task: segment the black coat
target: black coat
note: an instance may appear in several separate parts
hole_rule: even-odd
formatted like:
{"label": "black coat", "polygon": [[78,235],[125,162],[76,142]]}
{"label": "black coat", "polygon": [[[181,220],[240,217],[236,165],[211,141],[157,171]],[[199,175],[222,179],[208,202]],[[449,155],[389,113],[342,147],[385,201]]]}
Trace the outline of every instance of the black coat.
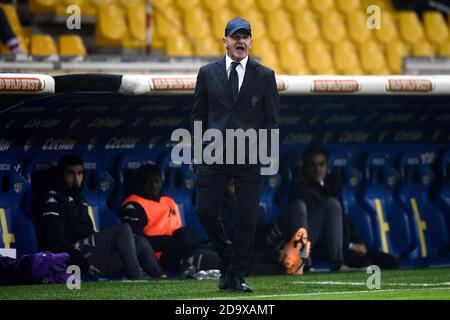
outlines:
{"label": "black coat", "polygon": [[79,240],[86,238],[94,233],[93,223],[88,212],[88,206],[80,194],[52,190],[42,196],[38,204],[36,215],[38,230],[39,249],[55,253],[64,252],[70,253],[71,258],[68,263],[78,265],[84,273],[87,269],[89,264],[80,252],[74,249],[73,245]]}
{"label": "black coat", "polygon": [[244,131],[251,128],[256,129],[278,129],[279,115],[279,98],[274,71],[260,64],[249,57],[246,67],[245,75],[243,81],[237,100],[234,101],[227,77],[225,57],[215,62],[201,67],[199,71],[193,101],[193,107],[191,115],[191,130],[193,131],[193,125],[194,121],[202,121],[202,127],[203,131],[214,128],[220,130],[225,137],[225,129],[243,129]]}

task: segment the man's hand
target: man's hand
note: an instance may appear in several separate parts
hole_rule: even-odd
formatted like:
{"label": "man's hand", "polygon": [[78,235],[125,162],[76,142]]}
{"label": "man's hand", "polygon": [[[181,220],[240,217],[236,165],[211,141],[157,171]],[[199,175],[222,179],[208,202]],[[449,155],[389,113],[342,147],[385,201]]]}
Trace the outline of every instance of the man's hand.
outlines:
{"label": "man's hand", "polygon": [[358,254],[363,256],[366,255],[367,251],[367,249],[364,243],[352,243],[352,245],[350,249],[354,251]]}
{"label": "man's hand", "polygon": [[87,272],[87,273],[91,275],[95,275],[101,272],[100,271],[97,267],[96,267],[93,265],[89,265]]}

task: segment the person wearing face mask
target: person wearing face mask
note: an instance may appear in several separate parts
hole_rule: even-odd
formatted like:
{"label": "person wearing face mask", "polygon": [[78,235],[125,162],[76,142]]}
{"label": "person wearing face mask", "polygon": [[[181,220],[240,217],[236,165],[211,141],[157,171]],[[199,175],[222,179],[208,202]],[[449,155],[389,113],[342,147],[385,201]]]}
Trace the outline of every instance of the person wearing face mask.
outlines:
{"label": "person wearing face mask", "polygon": [[162,193],[163,187],[161,170],[155,165],[149,164],[143,164],[136,172],[132,194],[123,201],[120,213],[123,221],[131,226],[134,233],[138,236],[145,237],[157,253],[162,267],[172,272],[179,272],[186,276],[190,276],[194,273],[201,270],[213,270],[219,268],[219,258],[216,252],[210,249],[207,242],[200,237],[193,229],[184,227],[177,203],[170,197]]}
{"label": "person wearing face mask", "polygon": [[[205,231],[217,250],[222,262],[219,289],[240,292],[252,292],[251,286],[246,283],[244,277],[248,275],[249,256],[253,246],[263,180],[260,163],[255,164],[250,161],[250,146],[233,146],[228,150],[229,145],[224,143],[214,150],[216,159],[221,157],[223,161],[205,162],[196,160],[194,155],[194,163],[197,176],[197,192],[196,209]],[[227,129],[246,131],[250,129],[254,130],[267,129],[270,136],[271,129],[278,129],[279,115],[279,98],[274,71],[260,64],[248,56],[252,45],[252,29],[248,22],[240,18],[234,18],[227,23],[224,34],[223,43],[226,50],[225,57],[216,62],[201,67],[198,74],[193,100],[191,116],[191,129],[194,134],[200,122],[202,130],[214,129],[220,131],[225,138]],[[224,231],[221,214],[226,185],[231,176],[236,184],[237,212],[234,243],[229,239]],[[236,161],[236,150],[242,147],[246,151],[244,163]]]}
{"label": "person wearing face mask", "polygon": [[54,253],[67,252],[70,256],[69,265],[78,265],[82,273],[91,276],[111,276],[124,273],[130,280],[139,280],[143,278],[142,268],[150,277],[165,277],[163,271],[157,260],[153,249],[149,243],[140,237],[135,237],[129,225],[125,224],[119,225],[97,232],[94,228],[94,219],[89,206],[85,201],[81,193],[83,182],[84,165],[82,159],[75,155],[65,155],[58,162],[58,166],[51,169],[49,173],[51,181],[46,192],[42,193],[38,201],[36,214],[39,248],[43,251],[49,251]]}

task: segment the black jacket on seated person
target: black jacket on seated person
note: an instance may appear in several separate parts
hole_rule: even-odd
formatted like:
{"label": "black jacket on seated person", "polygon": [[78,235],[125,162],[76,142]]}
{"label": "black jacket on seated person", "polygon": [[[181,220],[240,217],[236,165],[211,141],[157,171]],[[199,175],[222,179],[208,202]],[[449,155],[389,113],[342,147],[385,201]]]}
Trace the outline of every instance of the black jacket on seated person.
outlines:
{"label": "black jacket on seated person", "polygon": [[338,199],[342,206],[342,187],[338,176],[333,174],[326,176],[324,182],[323,186],[319,183],[315,181],[311,181],[307,179],[301,174],[296,174],[297,177],[293,184],[293,186],[290,190],[289,197],[289,201],[297,199],[302,199],[305,203],[309,210],[314,210],[314,208],[323,204],[324,199],[331,197]]}
{"label": "black jacket on seated person", "polygon": [[53,183],[48,192],[42,194],[38,201],[36,213],[37,227],[39,243],[39,249],[45,251],[50,251],[54,253],[63,252],[69,253],[71,257],[69,264],[79,265],[82,272],[86,271],[89,265],[82,253],[73,247],[76,242],[89,236],[95,233],[92,220],[89,215],[88,206],[85,202],[80,192],[62,187],[62,184],[57,181],[56,175],[51,177]]}

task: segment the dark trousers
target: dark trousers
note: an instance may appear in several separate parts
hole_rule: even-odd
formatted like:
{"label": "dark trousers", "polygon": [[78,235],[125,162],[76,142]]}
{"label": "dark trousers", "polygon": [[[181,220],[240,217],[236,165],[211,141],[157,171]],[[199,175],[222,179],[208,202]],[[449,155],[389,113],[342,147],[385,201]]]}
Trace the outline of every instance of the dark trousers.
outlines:
{"label": "dark trousers", "polygon": [[[254,237],[259,209],[260,197],[263,185],[263,176],[260,175],[260,167],[256,165],[202,165],[197,168],[197,212],[201,221],[210,240],[215,247],[222,262],[222,271],[230,270],[231,273],[243,276],[247,273],[248,262],[254,243]],[[237,202],[237,215],[234,222],[234,234],[232,237],[235,243],[232,243],[225,233],[221,217],[221,210],[223,203],[227,182],[230,177],[234,178]]]}
{"label": "dark trousers", "polygon": [[78,247],[88,262],[96,267],[100,270],[100,274],[108,276],[119,273],[124,273],[130,279],[141,279],[143,276],[141,268],[149,275],[153,277],[159,277],[163,272],[155,256],[153,248],[145,238],[139,235],[135,236],[127,223],[109,228],[77,242],[74,246]]}
{"label": "dark trousers", "polygon": [[209,258],[201,259],[200,263],[196,266],[198,270],[218,269],[220,263],[218,255],[215,251],[208,249],[208,243],[192,229],[184,227],[175,231],[172,236],[152,236],[147,238],[153,248],[157,252],[161,252],[160,265],[166,269],[175,272],[184,272],[189,265],[188,261],[193,260],[200,255]]}
{"label": "dark trousers", "polygon": [[277,234],[281,235],[283,243],[287,242],[300,227],[304,227],[308,232],[308,237],[311,242],[312,250],[312,256],[318,258],[323,258],[323,254],[318,255],[315,253],[323,253],[323,250],[315,250],[318,246],[326,249],[326,256],[331,264],[333,269],[338,269],[344,261],[343,256],[343,233],[342,210],[341,206],[338,200],[334,198],[327,198],[322,204],[313,210],[307,207],[303,200],[298,199],[291,201],[282,215],[278,218],[269,234],[273,236]]}
{"label": "dark trousers", "polygon": [[0,41],[4,43],[5,44],[10,40],[15,37],[15,35],[4,12],[2,8],[0,8]]}
{"label": "dark trousers", "polygon": [[368,249],[366,255],[361,255],[350,249],[346,249],[344,252],[344,258],[345,262],[349,267],[360,268],[366,267],[370,265],[378,265],[381,269],[398,268],[398,259],[394,256],[390,254],[378,251],[372,249]]}

